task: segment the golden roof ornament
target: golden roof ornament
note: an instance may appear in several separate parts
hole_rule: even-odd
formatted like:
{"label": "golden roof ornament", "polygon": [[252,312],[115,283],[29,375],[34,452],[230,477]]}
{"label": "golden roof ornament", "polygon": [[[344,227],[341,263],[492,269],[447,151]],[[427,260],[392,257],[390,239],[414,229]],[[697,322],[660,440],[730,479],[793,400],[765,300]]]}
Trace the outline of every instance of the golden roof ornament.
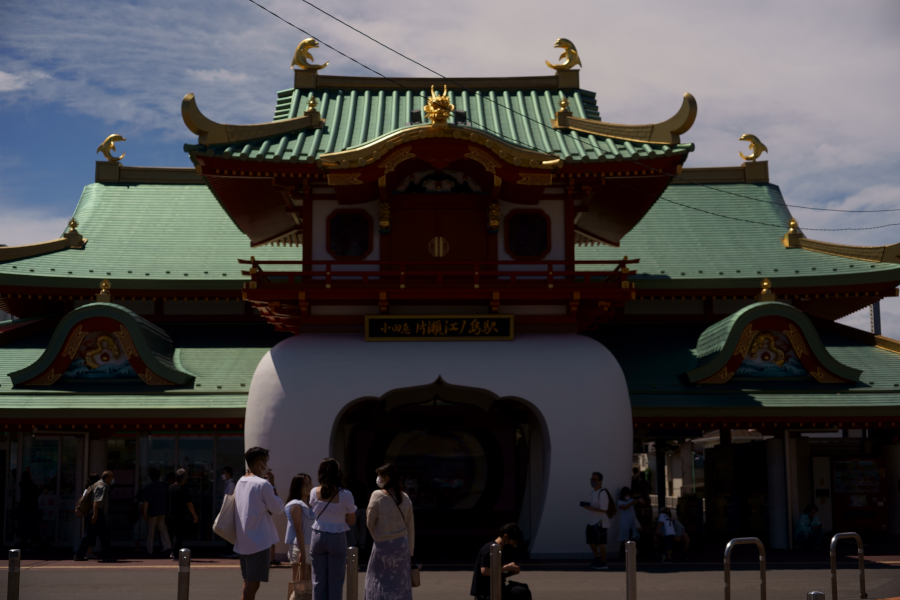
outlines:
{"label": "golden roof ornament", "polygon": [[444,86],[444,90],[442,95],[437,95],[434,90],[434,84],[431,87],[431,96],[423,109],[427,117],[431,120],[433,128],[443,128],[447,127],[447,121],[451,113],[456,108],[450,101],[447,91],[447,85]]}
{"label": "golden roof ornament", "polygon": [[77,231],[76,230],[78,225],[77,221],[73,218],[68,222],[69,232]]}
{"label": "golden roof ornament", "polygon": [[792,218],[789,223],[789,228],[788,232],[789,234],[794,233],[796,233],[799,228],[798,229],[798,224],[795,219]]}
{"label": "golden roof ornament", "polygon": [[743,134],[739,139],[742,141],[750,141],[749,150],[752,152],[746,156],[741,152],[738,154],[746,161],[754,162],[761,156],[762,152],[768,152],[767,148],[755,135],[749,134]]}
{"label": "golden roof ornament", "polygon": [[95,297],[97,302],[110,302],[112,298],[110,293],[111,285],[109,280],[103,279],[100,284],[101,290]]}
{"label": "golden roof ornament", "polygon": [[307,107],[309,111],[313,111],[315,110],[317,106],[317,102],[315,98],[316,97],[311,97],[307,105]]}
{"label": "golden roof ornament", "polygon": [[563,63],[555,65],[550,63],[549,61],[545,61],[548,67],[555,70],[560,71],[570,70],[577,65],[582,65],[578,52],[575,46],[570,40],[563,38],[558,38],[554,46],[555,48],[559,48],[564,50],[560,56],[560,60],[565,59]]}
{"label": "golden roof ornament", "polygon": [[98,147],[96,152],[104,155],[108,161],[117,163],[125,156],[125,152],[120,156],[116,157],[111,153],[116,151],[115,142],[120,141],[126,141],[126,138],[118,134],[111,134]]}
{"label": "golden roof ornament", "polygon": [[803,235],[799,228],[799,226],[795,219],[791,218],[789,224],[789,230],[783,237],[783,245],[787,248],[794,248],[801,247],[800,241]]}
{"label": "golden roof ornament", "polygon": [[567,111],[569,107],[569,103],[567,98],[563,97],[560,101],[559,105],[561,111]]}
{"label": "golden roof ornament", "polygon": [[318,42],[313,38],[307,38],[300,42],[295,51],[293,60],[291,64],[291,68],[296,66],[303,70],[319,70],[325,68],[329,63],[327,62],[321,65],[316,65],[309,62],[314,60],[309,50],[313,48],[319,48]]}
{"label": "golden roof ornament", "polygon": [[776,299],[776,296],[772,290],[772,283],[768,278],[764,278],[761,283],[761,293],[756,297],[757,301],[771,301]]}

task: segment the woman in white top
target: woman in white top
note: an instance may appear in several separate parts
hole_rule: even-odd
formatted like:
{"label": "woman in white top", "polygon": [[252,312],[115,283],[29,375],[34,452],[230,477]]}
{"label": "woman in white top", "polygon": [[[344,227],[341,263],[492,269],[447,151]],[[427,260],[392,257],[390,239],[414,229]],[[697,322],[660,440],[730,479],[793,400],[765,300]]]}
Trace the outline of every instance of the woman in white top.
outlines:
{"label": "woman in white top", "polygon": [[309,506],[314,516],[310,549],[312,566],[313,600],[341,600],[346,571],[347,539],[346,533],[355,522],[357,509],[352,494],[341,487],[342,473],[338,462],[333,457],[321,461],[318,472],[318,481],[320,485],[310,492]]}
{"label": "woman in white top", "polygon": [[626,541],[639,540],[640,536],[641,526],[635,514],[634,505],[642,502],[642,500],[633,498],[631,489],[624,486],[620,492],[620,498],[617,503],[618,513],[620,516],[619,535],[621,555],[624,556]]}
{"label": "woman in white top", "polygon": [[291,483],[288,500],[285,506],[285,513],[288,518],[285,542],[289,547],[289,557],[292,568],[293,580],[297,582],[301,566],[303,567],[304,579],[309,579],[309,571],[307,567],[311,565],[310,548],[314,515],[308,505],[312,485],[311,478],[306,473],[300,473],[294,477]]}
{"label": "woman in white top", "polygon": [[410,569],[415,537],[413,507],[409,497],[403,490],[398,472],[394,464],[388,463],[376,469],[376,484],[379,488],[371,496],[367,509],[366,523],[374,542],[366,574],[365,600],[412,600]]}

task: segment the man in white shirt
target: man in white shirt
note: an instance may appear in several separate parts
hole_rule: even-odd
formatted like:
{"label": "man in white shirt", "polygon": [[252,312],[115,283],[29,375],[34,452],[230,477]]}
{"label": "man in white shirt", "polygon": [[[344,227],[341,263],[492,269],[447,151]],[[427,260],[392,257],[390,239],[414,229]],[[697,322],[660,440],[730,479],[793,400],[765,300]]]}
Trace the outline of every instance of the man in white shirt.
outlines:
{"label": "man in white shirt", "polygon": [[242,600],[254,600],[261,582],[268,582],[270,549],[279,539],[272,515],[284,513],[284,505],[276,495],[274,489],[267,479],[269,471],[267,464],[269,456],[268,450],[254,446],[245,453],[245,459],[250,473],[241,478],[234,487],[236,526],[236,539],[233,550],[240,556],[241,573],[244,581]]}
{"label": "man in white shirt", "polygon": [[607,512],[609,507],[609,493],[602,487],[603,477],[600,472],[593,472],[590,481],[593,490],[589,502],[582,502],[582,506],[589,511],[586,532],[586,541],[589,545],[595,557],[589,567],[595,570],[607,570],[606,555],[607,532],[610,524]]}

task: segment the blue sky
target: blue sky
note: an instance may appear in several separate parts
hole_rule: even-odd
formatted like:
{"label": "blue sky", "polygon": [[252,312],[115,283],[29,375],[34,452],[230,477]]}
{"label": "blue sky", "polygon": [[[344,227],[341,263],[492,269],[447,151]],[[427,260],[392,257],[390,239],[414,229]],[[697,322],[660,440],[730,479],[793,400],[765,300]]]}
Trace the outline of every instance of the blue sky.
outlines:
{"label": "blue sky", "polygon": [[[559,55],[551,46],[558,36],[576,43],[583,61],[582,86],[597,92],[602,118],[619,123],[655,123],[675,113],[686,90],[697,98],[700,113],[692,130],[682,137],[698,145],[687,166],[736,166],[747,144],[736,139],[743,133],[755,133],[768,146],[770,173],[790,203],[835,208],[871,209],[900,208],[900,121],[897,108],[900,84],[900,3],[871,1],[864,4],[841,2],[606,2],[575,0],[557,4],[531,0],[480,2],[464,0],[436,9],[411,0],[321,2],[317,4],[410,56],[449,76],[549,75],[543,60]],[[11,245],[37,242],[59,236],[84,186],[93,180],[96,147],[110,132],[124,134],[125,165],[189,166],[181,144],[195,140],[180,119],[180,99],[193,91],[203,112],[219,122],[250,123],[270,121],[277,91],[293,86],[290,65],[294,47],[305,36],[245,0],[182,2],[3,0],[0,11],[0,243]],[[428,76],[426,72],[295,0],[273,0],[261,3],[325,41],[383,73],[398,76]],[[814,232],[814,228],[862,227],[900,221],[900,212],[862,215],[793,210],[808,237],[849,244],[876,245],[900,242],[900,226],[866,231]],[[326,74],[370,74],[323,47],[313,54],[318,61],[331,61]],[[883,302],[888,332],[900,338],[900,299]],[[868,314],[848,318],[855,325],[866,326]]]}

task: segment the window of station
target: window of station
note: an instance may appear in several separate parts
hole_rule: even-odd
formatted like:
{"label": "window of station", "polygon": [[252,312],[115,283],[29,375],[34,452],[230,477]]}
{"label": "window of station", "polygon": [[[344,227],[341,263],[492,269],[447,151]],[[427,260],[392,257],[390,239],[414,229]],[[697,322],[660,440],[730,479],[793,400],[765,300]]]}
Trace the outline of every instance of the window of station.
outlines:
{"label": "window of station", "polygon": [[541,210],[520,209],[511,211],[506,218],[505,238],[507,251],[514,259],[531,260],[540,260],[550,252],[550,217]]}
{"label": "window of station", "polygon": [[362,210],[336,210],[329,215],[327,226],[327,246],[329,254],[336,259],[363,259],[372,251],[373,227],[372,217],[366,212]]}

